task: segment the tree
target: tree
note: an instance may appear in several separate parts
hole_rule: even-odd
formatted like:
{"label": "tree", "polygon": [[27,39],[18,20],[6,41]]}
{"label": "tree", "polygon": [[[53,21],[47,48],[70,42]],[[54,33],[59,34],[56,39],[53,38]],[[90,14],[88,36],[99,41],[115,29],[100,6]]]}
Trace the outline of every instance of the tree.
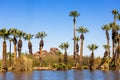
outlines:
{"label": "tree", "polygon": [[32,55],[32,44],[30,40],[34,37],[33,36],[32,34],[25,34],[24,39],[28,41],[28,45],[29,53],[30,54]]}
{"label": "tree", "polygon": [[41,39],[39,45],[40,57],[42,56],[42,50],[44,46],[44,43],[43,38],[47,36],[48,35],[44,32],[38,32],[35,37],[36,38],[40,39],[39,38]]}
{"label": "tree", "polygon": [[84,38],[84,34],[88,32],[87,28],[86,28],[82,26],[77,29],[78,33],[81,33],[80,38],[81,41],[80,46],[80,64],[82,68],[82,61],[83,49],[83,44]]}
{"label": "tree", "polygon": [[112,31],[112,42],[113,46],[112,44],[113,50],[112,54],[114,55],[115,48],[114,50],[115,46],[115,39],[116,35],[115,34],[117,33],[116,28],[116,22],[118,11],[116,10],[112,10],[112,14],[114,15],[114,23],[111,25],[113,26]]}
{"label": "tree", "polygon": [[76,35],[76,16],[77,18],[80,14],[76,11],[71,11],[69,15],[70,16],[74,17],[73,18],[74,28],[74,54],[73,58],[75,59],[76,51],[77,53],[76,48],[76,43],[75,39]]}
{"label": "tree", "polygon": [[[106,33],[107,45],[110,46],[110,41],[109,32],[108,31],[112,28],[108,25],[103,25],[102,28]],[[110,59],[110,47],[108,47],[108,56]]]}
{"label": "tree", "polygon": [[16,46],[17,42],[17,38],[16,40],[17,34],[17,29],[15,28],[10,28],[9,31],[10,34],[13,35],[13,39],[14,49],[14,65],[17,57],[17,49],[16,51],[17,47]]}
{"label": "tree", "polygon": [[60,46],[59,44],[59,48],[62,48],[60,49],[65,50],[64,55],[64,64],[68,65],[66,64],[68,64],[67,54],[67,50],[69,46],[68,42],[64,42],[63,44],[62,42]]}
{"label": "tree", "polygon": [[90,51],[92,51],[90,58],[89,65],[89,69],[92,70],[94,68],[92,68],[94,64],[94,51],[99,47],[95,44],[92,44],[87,46]]}
{"label": "tree", "polygon": [[3,70],[7,70],[7,64],[6,60],[7,56],[7,50],[6,46],[7,48],[6,39],[8,39],[9,33],[7,29],[5,28],[4,28],[0,30],[0,37],[3,38],[3,53],[2,57],[3,55],[2,60],[2,68]]}
{"label": "tree", "polygon": [[21,57],[21,53],[22,45],[22,39],[21,39],[25,34],[23,31],[19,30],[17,30],[17,36],[19,37],[18,46],[18,50],[17,48],[18,52],[18,57]]}
{"label": "tree", "polygon": [[111,27],[112,31],[112,58],[115,52],[115,46],[116,38],[118,35],[117,28],[115,27],[115,23],[110,23],[109,26]]}

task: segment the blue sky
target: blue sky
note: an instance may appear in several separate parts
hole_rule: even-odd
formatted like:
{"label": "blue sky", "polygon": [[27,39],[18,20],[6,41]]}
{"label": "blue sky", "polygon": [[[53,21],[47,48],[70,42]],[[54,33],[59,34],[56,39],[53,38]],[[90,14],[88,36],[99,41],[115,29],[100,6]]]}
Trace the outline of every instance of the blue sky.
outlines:
{"label": "blue sky", "polygon": [[[52,47],[57,47],[59,46],[61,42],[67,42],[71,45],[70,46],[68,49],[68,53],[71,55],[73,52],[73,39],[72,41],[73,35],[73,18],[69,16],[69,13],[74,10],[78,11],[80,14],[80,15],[77,19],[77,28],[81,26],[82,26],[86,27],[89,31],[90,32],[85,34],[84,47],[83,55],[90,55],[90,51],[87,49],[87,45],[90,44],[94,43],[98,45],[99,47],[95,52],[95,56],[103,56],[104,49],[103,49],[102,45],[106,43],[106,41],[105,32],[100,28],[105,24],[109,24],[107,23],[113,22],[113,16],[111,12],[113,9],[117,9],[120,13],[120,6],[119,8],[120,2],[119,0],[0,0],[0,29],[5,27],[8,29],[12,27],[22,30],[28,33],[36,34],[37,32],[44,31],[46,32],[48,36],[44,39],[45,44],[44,49],[49,50],[51,46]],[[39,50],[39,41],[40,40],[32,38],[33,48],[33,52],[35,52]],[[24,41],[23,44],[22,52],[28,52],[27,43],[27,41],[22,40]],[[2,55],[2,39],[0,39],[0,58]],[[7,40],[8,47],[7,48],[9,52],[9,43]],[[120,21],[117,21],[117,24],[120,24]]]}

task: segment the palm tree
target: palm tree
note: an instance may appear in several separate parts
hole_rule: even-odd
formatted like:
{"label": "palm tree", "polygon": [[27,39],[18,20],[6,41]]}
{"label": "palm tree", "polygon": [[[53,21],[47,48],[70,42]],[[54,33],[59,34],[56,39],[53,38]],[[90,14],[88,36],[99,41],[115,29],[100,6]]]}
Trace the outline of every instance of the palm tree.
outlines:
{"label": "palm tree", "polygon": [[32,54],[32,44],[30,40],[34,37],[33,36],[32,34],[25,34],[24,39],[27,40],[28,40],[28,44],[29,54],[33,55]]}
{"label": "palm tree", "polygon": [[94,50],[95,50],[99,47],[95,44],[92,44],[87,46],[88,47],[90,51],[92,51],[90,58],[89,64],[89,68],[91,71],[94,63]]}
{"label": "palm tree", "polygon": [[80,64],[82,68],[82,61],[83,49],[83,44],[84,38],[84,34],[88,32],[87,28],[86,28],[82,26],[77,29],[78,33],[81,33],[80,38],[81,41],[80,46]]}
{"label": "palm tree", "polygon": [[9,31],[9,33],[13,35],[13,39],[14,49],[14,65],[17,57],[17,46],[16,48],[17,41],[16,36],[17,38],[17,29],[15,28],[10,28]]}
{"label": "palm tree", "polygon": [[69,46],[68,42],[64,42],[63,44],[62,42],[60,46],[59,44],[59,48],[64,49],[65,50],[64,55],[64,64],[68,65],[66,64],[68,64],[67,54],[67,50]]}
{"label": "palm tree", "polygon": [[110,23],[109,26],[111,27],[112,31],[112,58],[115,52],[115,46],[116,38],[118,35],[117,28],[115,27],[115,23]]}
{"label": "palm tree", "polygon": [[111,47],[113,47],[113,51],[112,53],[114,56],[114,53],[115,49],[114,51],[115,45],[115,40],[116,34],[115,36],[116,32],[116,22],[118,11],[116,10],[112,10],[112,14],[114,15],[114,23],[111,25],[113,26],[112,31],[112,42],[113,46]]}
{"label": "palm tree", "polygon": [[18,50],[17,48],[18,52],[18,57],[21,57],[21,53],[22,45],[22,39],[21,39],[24,35],[25,33],[23,31],[19,30],[17,30],[17,36],[19,37],[18,46]]}
{"label": "palm tree", "polygon": [[47,36],[48,35],[44,32],[38,32],[35,37],[36,38],[40,39],[39,38],[41,39],[39,45],[40,57],[42,56],[42,50],[44,46],[44,43],[43,38]]}
{"label": "palm tree", "polygon": [[75,59],[75,56],[77,51],[76,50],[76,45],[75,47],[76,43],[75,39],[76,35],[76,16],[77,18],[80,14],[76,11],[71,11],[73,12],[69,12],[71,13],[68,15],[73,17],[74,29],[74,54],[73,58]]}
{"label": "palm tree", "polygon": [[3,51],[2,64],[2,68],[3,70],[7,70],[7,65],[6,61],[7,55],[7,50],[6,46],[7,48],[6,39],[8,38],[9,34],[8,30],[5,28],[4,28],[0,30],[0,37],[3,38]]}
{"label": "palm tree", "polygon": [[[106,33],[107,45],[110,46],[110,41],[109,32],[108,31],[112,28],[108,25],[103,25],[102,29],[105,30]],[[108,47],[108,56],[110,59],[110,47]]]}

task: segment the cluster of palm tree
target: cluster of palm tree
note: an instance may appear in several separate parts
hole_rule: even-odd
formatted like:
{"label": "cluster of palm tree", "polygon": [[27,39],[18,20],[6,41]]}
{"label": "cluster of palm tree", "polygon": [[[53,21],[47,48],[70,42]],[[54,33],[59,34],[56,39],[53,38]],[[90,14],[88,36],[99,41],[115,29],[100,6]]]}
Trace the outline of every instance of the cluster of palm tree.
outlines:
{"label": "cluster of palm tree", "polygon": [[105,51],[102,62],[101,63],[102,65],[105,61],[107,56],[109,57],[107,58],[111,58],[110,53],[110,40],[109,31],[112,30],[112,59],[109,64],[110,69],[112,67],[118,67],[116,65],[118,64],[116,64],[118,57],[119,59],[120,50],[119,50],[120,36],[119,32],[120,28],[120,26],[116,24],[116,21],[117,19],[120,20],[120,15],[117,10],[112,10],[112,14],[114,15],[114,22],[109,24],[103,25],[102,28],[105,32],[107,41],[106,45],[104,45]]}
{"label": "cluster of palm tree", "polygon": [[[74,49],[73,53],[74,53],[73,57],[75,62],[75,67],[78,62],[82,67],[82,61],[83,47],[84,37],[84,33],[87,33],[88,31],[88,29],[82,26],[77,29],[76,28],[76,16],[77,18],[80,14],[76,11],[71,11],[73,12],[69,12],[71,13],[68,15],[73,17],[74,29],[74,39],[73,37],[74,43]],[[77,57],[79,50],[79,48],[78,41],[82,41],[80,43],[80,61],[76,60],[78,59],[78,55]],[[81,34],[80,37],[76,37],[76,31]]]}
{"label": "cluster of palm tree", "polygon": [[[6,50],[7,45],[6,40],[9,39],[10,43],[10,52],[9,50],[10,54],[9,58],[10,60],[9,59],[10,63],[10,67],[11,65],[11,42],[13,42],[14,46],[14,59],[13,63],[14,65],[17,58],[17,54],[19,59],[21,57],[22,45],[22,38],[28,41],[28,44],[29,54],[33,55],[32,54],[32,44],[30,40],[32,39],[34,35],[30,34],[28,34],[24,32],[21,30],[19,30],[15,28],[11,28],[8,30],[5,28],[2,29],[0,29],[0,38],[4,39],[3,40],[3,47],[2,62],[2,69],[7,70],[7,64],[6,59],[7,61],[6,57],[7,59],[6,55],[7,57],[7,48]],[[44,45],[44,44],[43,38],[48,35],[44,32],[38,32],[35,36],[35,38],[41,38],[40,43],[39,50],[40,48],[40,56],[42,53],[42,49]],[[18,37],[19,39],[17,42]],[[17,53],[18,51],[18,55]]]}
{"label": "cluster of palm tree", "polygon": [[[117,19],[120,20],[120,15],[117,10],[113,10],[112,13],[114,16],[114,22],[107,25],[103,25],[102,28],[105,32],[107,41],[107,43],[108,44],[104,45],[103,46],[105,50],[105,52],[102,60],[100,65],[101,67],[102,63],[103,65],[107,57],[110,58],[110,39],[109,32],[112,28],[112,58],[110,66],[114,63],[114,67],[116,65],[115,62],[118,58],[120,54],[119,55],[120,50],[119,48],[120,38],[120,34],[117,32],[120,30],[120,26],[116,24],[116,21]],[[74,39],[73,37],[74,43],[74,47],[73,56],[75,63],[75,67],[76,65],[76,64],[78,61],[81,67],[82,65],[82,61],[83,49],[84,33],[88,32],[88,30],[84,27],[82,26],[77,29],[76,28],[76,16],[77,18],[80,14],[76,11],[71,11],[69,15],[73,17],[74,29]],[[94,62],[94,50],[98,48],[99,47],[95,44],[90,44],[92,45],[88,45],[89,50],[90,50],[92,51],[89,63],[90,66],[89,67],[91,70]],[[78,41],[82,41],[80,43],[80,54],[79,54],[80,56],[79,61],[77,60],[78,56],[77,57],[79,50],[79,48]],[[76,37],[76,31],[79,33],[81,33],[80,37]]]}

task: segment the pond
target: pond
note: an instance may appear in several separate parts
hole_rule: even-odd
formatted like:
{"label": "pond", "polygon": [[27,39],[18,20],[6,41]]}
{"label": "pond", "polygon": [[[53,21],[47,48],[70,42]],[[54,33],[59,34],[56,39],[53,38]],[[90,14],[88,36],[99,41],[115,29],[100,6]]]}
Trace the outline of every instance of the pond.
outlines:
{"label": "pond", "polygon": [[105,71],[97,70],[93,71],[87,70],[79,71],[81,70],[75,70],[59,71],[49,71],[44,70],[40,71],[26,72],[3,72],[5,73],[1,72],[0,75],[0,80],[120,80],[120,71]]}

